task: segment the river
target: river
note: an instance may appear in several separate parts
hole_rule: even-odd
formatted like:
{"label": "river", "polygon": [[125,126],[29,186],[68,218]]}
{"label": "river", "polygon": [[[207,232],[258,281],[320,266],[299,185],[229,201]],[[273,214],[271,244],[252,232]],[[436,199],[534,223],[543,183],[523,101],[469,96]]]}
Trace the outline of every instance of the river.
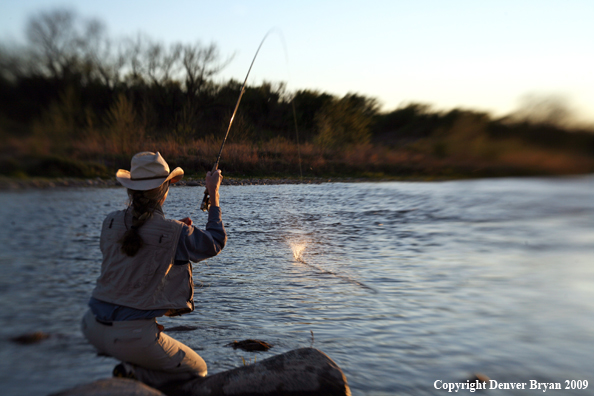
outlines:
{"label": "river", "polygon": [[[182,325],[195,327],[193,331],[169,333],[198,351],[213,374],[290,350],[313,345],[331,357],[343,370],[354,395],[434,395],[448,393],[435,387],[448,382],[464,382],[475,373],[483,373],[499,383],[525,382],[560,383],[564,389],[568,380],[590,381],[588,389],[554,391],[558,394],[593,395],[594,383],[594,176],[563,178],[512,178],[438,182],[330,183],[311,185],[221,186],[221,205],[229,241],[221,255],[194,265],[196,312],[177,318],[160,318],[165,328]],[[0,382],[3,395],[47,394],[110,375],[116,360],[98,356],[80,333],[80,320],[100,269],[99,233],[102,220],[108,212],[126,207],[124,188],[71,188],[0,193]],[[207,217],[198,208],[203,188],[173,187],[163,208],[168,218],[192,217],[197,225],[204,225]],[[225,346],[229,343],[254,337],[274,345],[268,352],[245,352]],[[29,346],[11,342],[10,337],[39,330],[50,335],[49,339]],[[518,390],[496,393],[526,395],[543,391]]]}

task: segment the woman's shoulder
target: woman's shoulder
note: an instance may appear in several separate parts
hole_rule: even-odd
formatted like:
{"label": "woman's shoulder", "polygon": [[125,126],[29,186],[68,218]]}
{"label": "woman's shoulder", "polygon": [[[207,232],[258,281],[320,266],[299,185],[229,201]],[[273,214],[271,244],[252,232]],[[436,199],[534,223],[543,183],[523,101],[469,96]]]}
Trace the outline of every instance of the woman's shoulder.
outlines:
{"label": "woman's shoulder", "polygon": [[174,227],[177,227],[183,229],[188,227],[187,225],[182,222],[178,220],[172,219],[163,218],[164,221],[168,224]]}
{"label": "woman's shoulder", "polygon": [[127,209],[122,209],[118,210],[115,210],[110,212],[105,216],[108,217],[112,217],[118,214],[123,214],[127,212]]}
{"label": "woman's shoulder", "polygon": [[121,216],[125,216],[126,210],[127,209],[123,209],[121,210],[117,210],[110,212],[105,216],[104,221],[104,222],[110,219],[117,218],[115,217]]}
{"label": "woman's shoulder", "polygon": [[162,215],[156,213],[147,221],[146,225],[152,228],[163,229],[169,229],[179,230],[183,228],[184,224],[177,220],[167,218]]}

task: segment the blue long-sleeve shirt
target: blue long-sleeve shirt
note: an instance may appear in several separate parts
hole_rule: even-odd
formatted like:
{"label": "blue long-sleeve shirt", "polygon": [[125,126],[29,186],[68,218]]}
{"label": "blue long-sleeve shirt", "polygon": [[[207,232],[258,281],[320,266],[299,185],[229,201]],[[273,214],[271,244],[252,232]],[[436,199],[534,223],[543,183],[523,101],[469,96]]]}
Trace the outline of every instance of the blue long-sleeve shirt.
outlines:
{"label": "blue long-sleeve shirt", "polygon": [[[179,239],[175,254],[175,265],[184,265],[191,261],[196,262],[212,257],[218,254],[225,246],[227,237],[222,220],[222,215],[220,207],[215,206],[211,206],[209,210],[208,219],[205,230],[199,229],[194,226],[188,226],[184,223]],[[141,310],[133,308],[105,302],[91,297],[89,301],[89,306],[97,319],[106,322],[145,319],[163,316],[168,310]]]}

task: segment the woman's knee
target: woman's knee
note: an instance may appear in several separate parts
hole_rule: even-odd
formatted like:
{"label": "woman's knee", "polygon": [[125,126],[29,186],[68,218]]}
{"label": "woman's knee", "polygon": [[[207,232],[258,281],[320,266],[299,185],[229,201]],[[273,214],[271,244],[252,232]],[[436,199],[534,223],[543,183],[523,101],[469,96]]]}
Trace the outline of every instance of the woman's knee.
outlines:
{"label": "woman's knee", "polygon": [[207,365],[203,358],[196,353],[192,350],[193,354],[186,354],[180,365],[188,368],[188,370],[201,377],[205,377],[207,374]]}
{"label": "woman's knee", "polygon": [[83,317],[81,323],[81,330],[86,339],[100,352],[104,352],[103,338],[101,332],[96,328],[98,327],[93,314],[89,309]]}
{"label": "woman's knee", "polygon": [[171,368],[167,371],[191,372],[196,375],[201,376],[207,376],[207,365],[203,358],[197,354],[194,350],[182,343],[162,333],[159,342],[165,352],[166,351],[171,357],[171,361],[175,363],[175,366]]}

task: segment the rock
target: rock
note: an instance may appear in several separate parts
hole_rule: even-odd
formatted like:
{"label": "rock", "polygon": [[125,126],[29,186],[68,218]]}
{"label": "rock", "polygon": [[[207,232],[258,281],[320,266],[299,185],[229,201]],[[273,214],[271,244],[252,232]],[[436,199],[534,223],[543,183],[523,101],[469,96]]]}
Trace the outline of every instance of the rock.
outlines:
{"label": "rock", "polygon": [[134,380],[119,378],[103,379],[50,395],[51,396],[171,396],[257,396],[351,396],[346,378],[338,365],[322,352],[312,348],[302,348],[266,359],[260,362],[227,371],[177,384],[170,384],[159,391]]}
{"label": "rock", "polygon": [[[479,383],[481,384],[485,383],[489,383],[490,379],[487,375],[480,373],[474,373],[473,375],[468,378],[468,382],[472,384],[476,384]],[[477,392],[486,391],[487,388],[481,388],[483,387],[476,389]]]}
{"label": "rock", "polygon": [[239,348],[246,351],[266,351],[273,346],[263,341],[257,340],[250,339],[244,340],[239,342],[235,341],[224,346],[231,346],[235,349]]}
{"label": "rock", "polygon": [[346,378],[337,364],[321,351],[311,348],[302,348],[269,358],[257,363],[189,381],[178,385],[171,385],[161,390],[168,395],[209,396],[259,395],[292,396],[351,396]]}
{"label": "rock", "polygon": [[37,332],[26,334],[16,337],[11,338],[11,341],[21,344],[26,344],[24,345],[37,343],[46,339],[49,338],[49,335],[40,331],[37,331]]}
{"label": "rock", "polygon": [[164,332],[178,332],[193,331],[198,329],[198,327],[197,326],[179,325],[181,326],[176,326],[169,328],[165,328]]}
{"label": "rock", "polygon": [[87,384],[81,385],[71,389],[52,394],[51,396],[165,396],[163,393],[140,382],[135,380],[120,378],[112,378],[108,379],[103,379]]}
{"label": "rock", "polygon": [[487,375],[480,373],[475,373],[468,379],[472,382],[476,381],[483,382],[489,382],[490,380],[490,379]]}

